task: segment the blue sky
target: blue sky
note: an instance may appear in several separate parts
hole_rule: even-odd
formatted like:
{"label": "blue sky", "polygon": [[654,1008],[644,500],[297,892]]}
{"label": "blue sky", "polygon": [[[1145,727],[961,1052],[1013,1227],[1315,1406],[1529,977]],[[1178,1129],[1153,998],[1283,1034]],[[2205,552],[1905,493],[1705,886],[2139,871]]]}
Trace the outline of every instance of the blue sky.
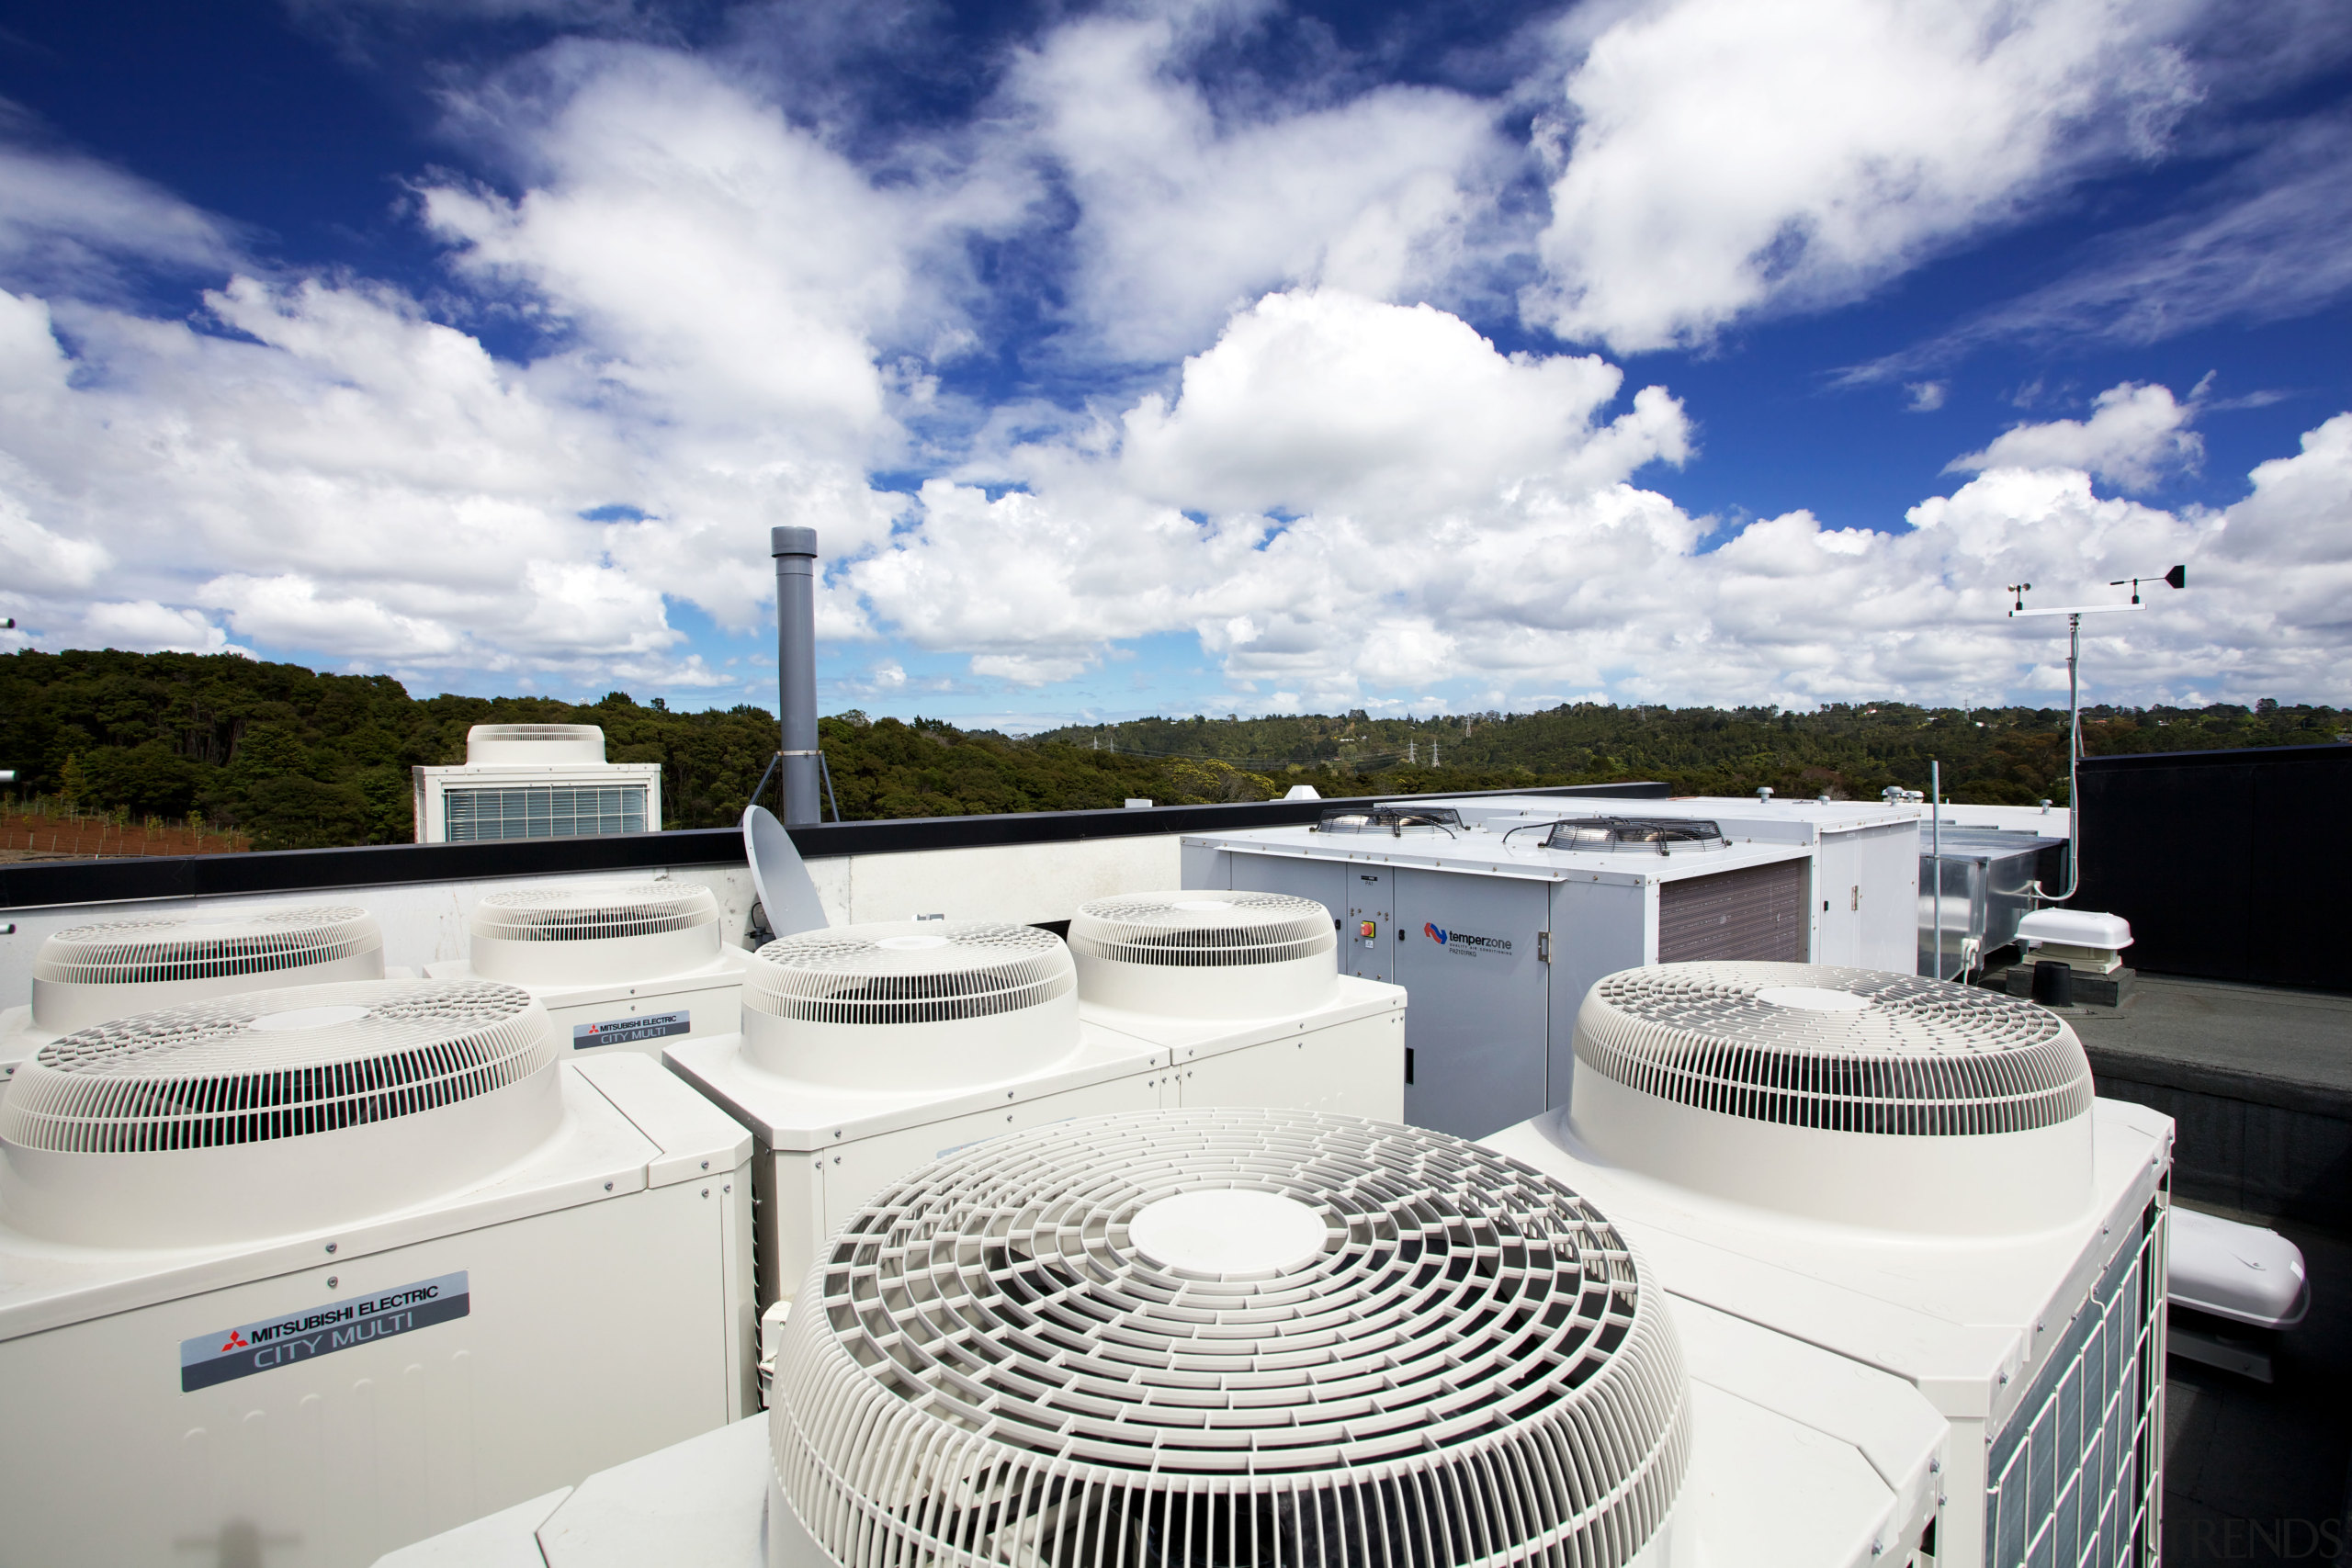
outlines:
{"label": "blue sky", "polygon": [[2352,18],[2340,6],[2042,0],[1623,0],[1581,5],[661,5],[652,0],[233,0],[201,7],[88,1],[0,16],[0,599],[14,646],[234,649],[445,690],[773,703],[767,524],[820,528],[826,705],[1024,728],[1150,712],[1455,711],[1561,702],[2048,701],[2064,684],[2052,627],[2004,620],[2006,582],[2085,598],[2113,577],[2190,562],[2190,591],[2097,626],[2087,684],[2107,701],[2352,700]]}

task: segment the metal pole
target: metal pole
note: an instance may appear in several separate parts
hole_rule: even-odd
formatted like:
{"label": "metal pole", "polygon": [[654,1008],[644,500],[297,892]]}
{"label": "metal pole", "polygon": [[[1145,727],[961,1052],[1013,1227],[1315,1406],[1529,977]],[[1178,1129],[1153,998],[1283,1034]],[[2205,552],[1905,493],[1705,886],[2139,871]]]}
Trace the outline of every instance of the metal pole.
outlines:
{"label": "metal pole", "polygon": [[1942,865],[1940,855],[1940,802],[1939,761],[1931,761],[1931,856],[1933,890],[1933,933],[1932,945],[1934,978],[1944,979],[1941,939],[1943,927]]}
{"label": "metal pole", "polygon": [[820,779],[815,665],[813,591],[818,550],[816,530],[806,526],[780,525],[771,528],[772,555],[775,559],[778,631],[782,819],[787,827],[820,821]]}

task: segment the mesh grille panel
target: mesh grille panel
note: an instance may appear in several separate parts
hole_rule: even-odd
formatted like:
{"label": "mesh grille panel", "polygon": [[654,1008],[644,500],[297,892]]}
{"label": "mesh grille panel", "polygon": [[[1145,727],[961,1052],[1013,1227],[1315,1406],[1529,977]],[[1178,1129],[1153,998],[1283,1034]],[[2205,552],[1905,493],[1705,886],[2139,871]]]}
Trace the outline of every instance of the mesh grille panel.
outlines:
{"label": "mesh grille panel", "polygon": [[278,973],[333,963],[382,949],[382,937],[375,918],[356,907],[324,905],[203,915],[117,920],[68,929],[45,938],[34,962],[34,977],[48,982],[82,985],[144,984]]}
{"label": "mesh grille panel", "polygon": [[[1939,1136],[2010,1133],[2057,1124],[2088,1113],[2095,1091],[2081,1043],[2063,1021],[2041,1007],[1977,987],[1878,971],[1804,964],[1697,963],[1624,971],[1600,981],[1579,1014],[1574,1047],[1578,1062],[1628,1087],[1671,1101],[1751,1120],[1855,1133]],[[1846,993],[1865,999],[1860,1010],[1836,1012],[1775,1005],[1756,993],[1773,987],[1809,987]]]}
{"label": "mesh grille panel", "polygon": [[1336,935],[1330,912],[1313,899],[1257,892],[1189,892],[1095,900],[1080,906],[1070,925],[1069,944],[1075,953],[1128,964],[1183,966],[1236,966],[1288,962],[1336,950]]}
{"label": "mesh grille panel", "polygon": [[1058,937],[1033,927],[976,922],[898,922],[808,931],[762,947],[744,986],[744,1006],[775,1017],[828,1023],[880,1024],[932,1022],[993,1015],[1034,1007],[1075,991],[1075,971],[1069,950]]}
{"label": "mesh grille panel", "polygon": [[526,742],[603,742],[603,732],[599,727],[553,724],[496,724],[474,726],[469,728],[469,739],[493,741]]}
{"label": "mesh grille panel", "polygon": [[[422,1112],[491,1092],[554,1064],[557,1045],[546,1014],[519,988],[486,982],[374,981],[248,994],[157,1010],[81,1031],[51,1043],[21,1066],[0,1110],[0,1139],[31,1149],[83,1153],[125,1153],[220,1146],[314,1134]],[[255,1027],[274,1015],[320,1012],[362,1015],[302,1028]]]}
{"label": "mesh grille panel", "polygon": [[718,924],[718,901],[708,887],[680,882],[649,882],[638,884],[514,890],[486,895],[472,915],[471,929],[475,936],[514,942],[566,942],[611,939],[662,933]]}
{"label": "mesh grille panel", "polygon": [[[1688,1459],[1687,1385],[1670,1326],[1620,1234],[1575,1193],[1529,1168],[1437,1133],[1304,1113],[1229,1111],[1098,1118],[992,1142],[938,1163],[883,1194],[840,1233],[788,1326],[770,1435],[780,1483],[818,1541],[850,1568],[922,1562],[1068,1568],[1443,1568],[1525,1562],[1613,1568],[1643,1548],[1670,1507]],[[1322,1248],[1294,1266],[1238,1279],[1165,1267],[1136,1249],[1128,1225],[1148,1203],[1215,1189],[1276,1194],[1309,1208],[1325,1226]]]}
{"label": "mesh grille panel", "polygon": [[632,833],[646,831],[648,789],[643,785],[615,786],[533,786],[447,789],[444,795],[447,839],[451,842]]}

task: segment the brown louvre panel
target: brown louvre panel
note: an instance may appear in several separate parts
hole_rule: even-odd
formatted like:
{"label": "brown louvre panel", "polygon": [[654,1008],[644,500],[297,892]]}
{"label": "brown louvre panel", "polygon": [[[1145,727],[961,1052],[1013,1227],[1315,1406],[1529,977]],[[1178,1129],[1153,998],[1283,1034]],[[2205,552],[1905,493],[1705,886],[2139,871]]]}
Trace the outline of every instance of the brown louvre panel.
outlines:
{"label": "brown louvre panel", "polygon": [[1659,887],[1658,961],[1662,963],[1714,960],[1805,961],[1809,958],[1805,910],[1808,886],[1807,862],[1797,860],[1666,883]]}

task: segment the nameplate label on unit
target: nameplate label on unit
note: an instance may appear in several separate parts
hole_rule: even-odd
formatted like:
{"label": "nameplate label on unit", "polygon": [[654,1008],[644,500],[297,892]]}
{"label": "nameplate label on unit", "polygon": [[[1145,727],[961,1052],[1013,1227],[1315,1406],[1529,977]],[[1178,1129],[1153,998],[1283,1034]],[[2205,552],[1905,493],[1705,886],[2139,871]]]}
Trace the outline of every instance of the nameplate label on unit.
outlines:
{"label": "nameplate label on unit", "polygon": [[575,1050],[628,1043],[690,1033],[690,1010],[679,1011],[572,1026],[572,1041]]}
{"label": "nameplate label on unit", "polygon": [[469,1273],[460,1271],[368,1294],[183,1341],[180,1347],[182,1390],[187,1393],[382,1340],[469,1314]]}

